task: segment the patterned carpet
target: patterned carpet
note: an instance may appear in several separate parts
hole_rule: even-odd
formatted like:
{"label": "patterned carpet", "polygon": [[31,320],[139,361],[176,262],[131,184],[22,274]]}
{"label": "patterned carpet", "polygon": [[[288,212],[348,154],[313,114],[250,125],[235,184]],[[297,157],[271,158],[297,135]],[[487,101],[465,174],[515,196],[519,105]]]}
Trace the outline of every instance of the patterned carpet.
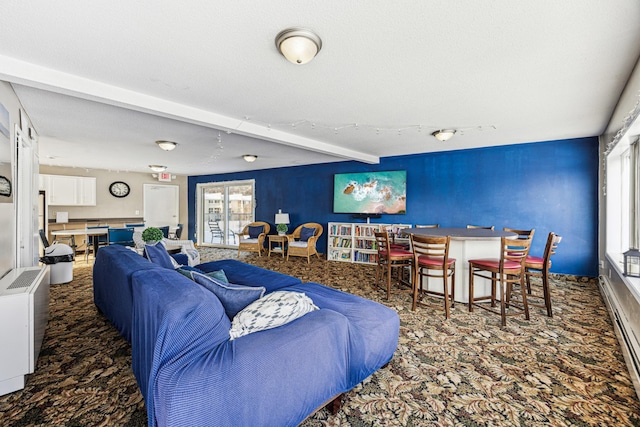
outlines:
{"label": "patterned carpet", "polygon": [[[552,279],[554,318],[546,317],[543,309],[533,308],[530,322],[521,317],[510,318],[505,329],[499,328],[499,317],[483,310],[468,313],[466,305],[458,303],[450,320],[445,321],[442,311],[426,308],[411,312],[409,294],[396,294],[387,303],[383,293],[372,288],[374,267],[316,260],[309,265],[301,258],[292,258],[288,263],[278,256],[270,258],[245,255],[243,261],[299,277],[304,281],[315,281],[383,303],[397,311],[401,318],[400,345],[392,361],[346,395],[342,411],[333,416],[323,409],[303,423],[303,427],[421,426],[640,426],[640,403],[636,395],[595,280],[564,276]],[[0,397],[0,426],[143,426],[147,424],[144,403],[132,373],[130,347],[93,305],[91,269],[80,261],[75,267],[73,283],[52,286],[50,319],[36,371],[27,377],[26,389]],[[235,251],[201,249],[202,261],[235,257]]]}

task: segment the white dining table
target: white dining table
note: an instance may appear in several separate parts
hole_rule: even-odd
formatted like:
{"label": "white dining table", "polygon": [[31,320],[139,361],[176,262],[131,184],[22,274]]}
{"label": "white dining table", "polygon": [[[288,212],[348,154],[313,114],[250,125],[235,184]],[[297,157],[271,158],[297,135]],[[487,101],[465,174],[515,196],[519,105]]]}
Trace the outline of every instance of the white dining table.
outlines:
{"label": "white dining table", "polygon": [[[499,230],[459,228],[409,228],[400,230],[404,234],[412,234],[439,237],[450,236],[449,258],[456,258],[455,271],[455,286],[454,301],[466,303],[469,301],[468,277],[469,273],[469,260],[481,258],[500,258],[501,237],[514,239],[518,237],[516,233]],[[474,281],[474,297],[491,295],[491,281],[486,279],[478,278]],[[423,286],[438,292],[443,292],[442,279],[430,278],[424,278]]]}

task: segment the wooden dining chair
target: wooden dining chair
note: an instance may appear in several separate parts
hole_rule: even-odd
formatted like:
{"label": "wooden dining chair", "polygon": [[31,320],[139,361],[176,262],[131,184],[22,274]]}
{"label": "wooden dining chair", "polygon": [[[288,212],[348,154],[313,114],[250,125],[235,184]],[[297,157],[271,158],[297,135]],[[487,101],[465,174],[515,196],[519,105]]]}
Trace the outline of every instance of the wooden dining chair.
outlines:
{"label": "wooden dining chair", "polygon": [[469,224],[465,227],[468,229],[481,229],[494,230],[495,226],[487,226],[469,225]]}
{"label": "wooden dining chair", "polygon": [[[413,274],[412,266],[413,262],[413,252],[402,249],[395,249],[391,248],[390,243],[389,233],[385,231],[380,232],[375,232],[376,245],[378,250],[375,287],[380,288],[380,280],[386,276],[386,297],[388,301],[392,292],[391,287],[391,279],[393,271],[395,270],[399,288],[397,291],[408,292],[412,292],[411,284],[407,281],[403,280],[403,273],[408,267],[410,270],[410,278]],[[409,287],[406,291],[402,289],[403,284]]]}
{"label": "wooden dining chair", "polygon": [[[443,308],[441,304],[436,305],[427,303],[422,300],[424,295],[432,295],[443,298],[444,302],[445,319],[449,319],[450,315],[450,310],[455,304],[454,298],[455,292],[455,259],[449,258],[450,236],[439,237],[435,237],[412,234],[410,236],[414,256],[413,261],[413,303],[412,310],[415,311],[418,305],[429,307]],[[424,289],[423,277],[438,278],[442,278],[443,292],[428,289]],[[450,279],[451,284],[448,283]]]}
{"label": "wooden dining chair", "polygon": [[[523,312],[527,320],[529,320],[529,309],[525,284],[525,262],[533,239],[509,239],[502,236],[501,243],[500,258],[473,259],[469,260],[469,311],[473,313],[474,305],[501,316],[501,325],[506,327],[506,317],[517,315]],[[474,297],[474,277],[480,277],[491,281],[491,295]],[[510,298],[513,285],[520,284],[522,298],[520,307],[511,303]],[[494,311],[498,299],[497,288],[500,293],[499,297],[500,311]],[[490,308],[485,304],[479,304],[478,301],[485,301],[490,300]],[[507,308],[516,310],[507,313]]]}
{"label": "wooden dining chair", "polygon": [[[527,294],[530,297],[543,299],[544,304],[534,303],[530,303],[531,306],[546,308],[548,317],[553,317],[550,288],[549,283],[549,271],[551,267],[551,256],[555,254],[558,246],[563,237],[551,232],[549,232],[543,256],[541,257],[528,255],[525,261],[525,270]],[[542,287],[543,295],[532,293],[530,279],[532,277],[540,278],[542,282]]]}
{"label": "wooden dining chair", "polygon": [[516,229],[504,227],[503,231],[511,232],[517,234],[517,238],[520,239],[524,239],[529,238],[533,239],[533,237],[535,233],[535,229],[525,230],[520,229]]}
{"label": "wooden dining chair", "polygon": [[421,225],[417,224],[416,223],[415,228],[439,228],[439,224],[435,224]]}

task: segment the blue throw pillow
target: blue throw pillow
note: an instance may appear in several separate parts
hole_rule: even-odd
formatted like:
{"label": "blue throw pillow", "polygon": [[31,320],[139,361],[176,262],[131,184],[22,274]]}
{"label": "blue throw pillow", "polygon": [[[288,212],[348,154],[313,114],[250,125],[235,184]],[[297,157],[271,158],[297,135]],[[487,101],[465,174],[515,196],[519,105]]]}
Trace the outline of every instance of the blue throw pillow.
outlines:
{"label": "blue throw pillow", "polygon": [[263,234],[264,226],[260,225],[261,226],[249,226],[248,229],[249,233],[249,237],[253,239],[258,237],[262,232]]}
{"label": "blue throw pillow", "polygon": [[303,225],[300,235],[300,241],[306,242],[311,237],[315,235],[316,229],[312,227],[304,227]]}
{"label": "blue throw pillow", "polygon": [[229,319],[233,319],[237,313],[256,300],[262,297],[267,289],[260,287],[246,286],[229,283],[225,283],[209,276],[201,274],[196,272],[192,272],[193,277],[195,282],[203,286],[216,295],[222,304]]}
{"label": "blue throw pillow", "polygon": [[153,263],[172,270],[175,268],[168,253],[164,245],[160,242],[153,245],[145,244],[145,252],[146,258],[150,260]]}

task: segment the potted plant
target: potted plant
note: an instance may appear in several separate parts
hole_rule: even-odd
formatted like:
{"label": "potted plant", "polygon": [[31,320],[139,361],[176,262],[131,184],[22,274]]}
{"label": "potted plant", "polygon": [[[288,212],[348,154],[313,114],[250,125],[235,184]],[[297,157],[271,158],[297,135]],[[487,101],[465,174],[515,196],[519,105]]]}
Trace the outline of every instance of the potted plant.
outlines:
{"label": "potted plant", "polygon": [[288,228],[287,224],[282,224],[282,223],[276,225],[276,229],[279,235],[285,235],[288,230]]}
{"label": "potted plant", "polygon": [[150,227],[145,229],[142,233],[142,238],[145,242],[150,244],[154,244],[160,241],[164,238],[164,234],[159,228],[155,227]]}

